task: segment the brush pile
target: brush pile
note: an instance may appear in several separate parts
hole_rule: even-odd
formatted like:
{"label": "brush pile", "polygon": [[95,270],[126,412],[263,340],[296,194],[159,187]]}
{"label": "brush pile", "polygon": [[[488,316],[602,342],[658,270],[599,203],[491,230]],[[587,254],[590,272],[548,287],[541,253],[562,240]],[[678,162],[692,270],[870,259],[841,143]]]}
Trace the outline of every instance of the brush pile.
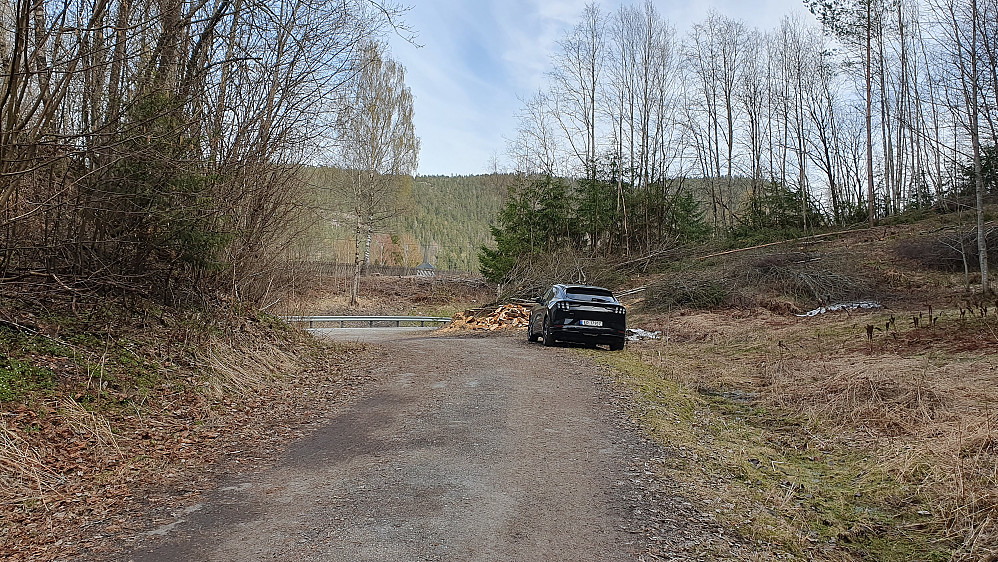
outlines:
{"label": "brush pile", "polygon": [[506,304],[485,314],[485,311],[474,311],[470,310],[455,314],[451,323],[447,328],[454,329],[493,331],[504,329],[516,329],[526,327],[529,319],[530,309],[525,306],[517,304]]}

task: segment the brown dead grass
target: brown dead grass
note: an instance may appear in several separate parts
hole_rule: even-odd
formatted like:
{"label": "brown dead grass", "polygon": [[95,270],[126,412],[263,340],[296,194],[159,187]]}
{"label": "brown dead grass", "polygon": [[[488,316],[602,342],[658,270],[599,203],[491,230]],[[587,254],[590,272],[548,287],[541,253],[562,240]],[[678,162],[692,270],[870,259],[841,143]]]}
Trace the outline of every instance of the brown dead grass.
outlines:
{"label": "brown dead grass", "polygon": [[228,396],[238,396],[260,391],[274,380],[302,370],[306,365],[307,359],[294,354],[294,349],[275,342],[264,340],[244,342],[228,341],[221,340],[211,342],[195,353],[195,363],[207,374],[202,391],[208,399],[213,401],[222,399]]}
{"label": "brown dead grass", "polygon": [[118,444],[109,420],[98,412],[88,410],[73,398],[67,396],[62,398],[59,413],[67,425],[82,439],[91,443],[96,460],[111,455],[119,457],[123,457],[122,451]]}
{"label": "brown dead grass", "polygon": [[0,418],[0,480],[4,493],[0,500],[5,505],[14,505],[26,502],[35,502],[44,504],[49,497],[58,490],[60,475],[47,467],[39,451],[17,433],[9,428],[5,420]]}
{"label": "brown dead grass", "polygon": [[[869,313],[832,313],[812,318],[794,318],[760,310],[685,312],[668,317],[637,318],[642,328],[663,330],[663,340],[630,346],[644,362],[661,370],[662,376],[695,389],[740,392],[755,404],[803,421],[804,427],[843,443],[869,451],[872,464],[913,489],[931,507],[933,523],[946,531],[939,539],[953,544],[953,560],[979,560],[998,555],[998,357],[998,318],[993,314],[961,321],[957,309],[934,310],[940,321],[915,329],[910,319],[924,310],[898,310]],[[871,341],[867,336],[866,325],[880,326]]]}
{"label": "brown dead grass", "polygon": [[971,291],[980,292],[980,276],[971,263],[969,276],[951,268],[931,267],[916,260],[906,250],[917,240],[936,247],[955,235],[964,233],[971,226],[969,216],[953,213],[910,224],[888,225],[854,231],[827,234],[815,240],[792,240],[777,244],[718,252],[716,248],[693,249],[684,259],[671,256],[649,266],[652,273],[631,282],[630,286],[647,286],[646,295],[635,303],[650,314],[673,314],[682,309],[767,309],[778,314],[800,313],[823,304],[861,300],[875,300],[892,307],[905,308],[933,305],[938,308],[954,308]]}
{"label": "brown dead grass", "polygon": [[[732,390],[755,406],[802,423],[809,430],[868,453],[871,469],[883,470],[932,508],[931,518],[917,527],[945,529],[936,539],[950,549],[954,560],[998,559],[998,311],[994,297],[980,298],[980,274],[939,261],[925,250],[942,247],[971,228],[966,214],[935,215],[917,223],[885,226],[829,236],[812,243],[792,242],[662,265],[660,273],[635,283],[650,287],[631,308],[644,311],[644,316],[631,317],[632,325],[662,331],[664,340],[631,346],[643,363],[653,366],[666,380],[720,396]],[[820,305],[872,299],[889,307],[873,313],[842,312],[801,319],[791,315]],[[723,292],[723,303],[697,302],[705,287]]]}
{"label": "brown dead grass", "polygon": [[[162,493],[164,485],[200,474],[227,450],[247,449],[247,442],[265,443],[295,431],[295,424],[328,410],[315,404],[338,399],[359,381],[344,376],[340,366],[355,350],[329,348],[261,313],[229,310],[191,315],[176,311],[136,314],[111,309],[81,318],[72,313],[49,316],[52,312],[4,310],[3,318],[24,317],[31,327],[22,332],[0,327],[0,344],[23,362],[44,370],[53,382],[53,387],[31,391],[15,401],[0,403],[0,539],[0,558],[13,560],[96,555],[110,546],[92,538],[94,528],[120,528],[142,524],[121,516],[149,494]],[[493,289],[477,280],[445,277],[426,279],[371,276],[362,280],[362,307],[347,307],[349,284],[338,278],[321,279],[304,299],[269,313],[419,314],[446,315],[490,301]]]}

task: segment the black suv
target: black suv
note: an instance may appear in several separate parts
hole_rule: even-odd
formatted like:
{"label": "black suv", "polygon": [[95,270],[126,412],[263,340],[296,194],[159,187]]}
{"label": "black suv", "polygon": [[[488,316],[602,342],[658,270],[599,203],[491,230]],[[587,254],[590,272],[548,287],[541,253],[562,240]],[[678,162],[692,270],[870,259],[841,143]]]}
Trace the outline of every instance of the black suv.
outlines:
{"label": "black suv", "polygon": [[624,349],[626,330],[626,309],[616,299],[610,290],[591,286],[558,284],[551,287],[531,310],[527,331],[528,342],[542,338],[545,346],[551,346],[557,341],[575,342],[590,345],[608,345],[612,351]]}

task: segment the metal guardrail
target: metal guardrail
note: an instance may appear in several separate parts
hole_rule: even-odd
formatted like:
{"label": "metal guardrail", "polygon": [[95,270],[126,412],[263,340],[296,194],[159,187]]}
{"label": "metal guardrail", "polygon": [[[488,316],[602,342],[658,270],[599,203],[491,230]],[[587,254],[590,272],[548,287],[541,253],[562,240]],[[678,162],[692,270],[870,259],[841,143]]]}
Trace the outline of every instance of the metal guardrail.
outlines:
{"label": "metal guardrail", "polygon": [[341,328],[346,327],[346,322],[367,322],[369,327],[374,327],[374,322],[395,322],[396,327],[400,327],[402,323],[419,323],[421,327],[425,327],[425,323],[446,324],[453,319],[449,317],[413,316],[288,316],[282,318],[288,322],[308,322],[309,328],[313,328],[315,323],[332,323],[339,322]]}

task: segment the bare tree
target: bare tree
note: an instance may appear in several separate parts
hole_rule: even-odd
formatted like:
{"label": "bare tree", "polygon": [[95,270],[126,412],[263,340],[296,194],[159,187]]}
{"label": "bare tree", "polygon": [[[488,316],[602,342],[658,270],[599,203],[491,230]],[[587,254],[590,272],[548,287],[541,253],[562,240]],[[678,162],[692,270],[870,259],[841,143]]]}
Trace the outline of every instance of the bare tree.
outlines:
{"label": "bare tree", "polygon": [[748,33],[745,43],[745,57],[746,62],[737,91],[739,101],[743,107],[748,127],[745,136],[749,153],[749,175],[751,179],[751,191],[750,196],[753,202],[757,200],[763,175],[764,135],[764,123],[768,103],[767,90],[768,75],[766,71],[768,54],[765,48],[766,37],[758,30]]}
{"label": "bare tree", "polygon": [[[703,132],[708,136],[701,144],[708,149],[701,154],[708,159],[704,164],[704,168],[715,181],[710,182],[712,204],[716,221],[724,228],[730,227],[734,218],[731,201],[734,177],[734,148],[736,144],[736,90],[744,61],[744,44],[747,34],[744,24],[711,11],[705,21],[694,25],[686,54],[687,66],[694,77],[707,122]],[[725,181],[723,190],[719,184],[722,177]]]}
{"label": "bare tree", "polygon": [[590,180],[594,179],[598,149],[597,142],[599,93],[606,62],[605,31],[605,18],[598,5],[592,2],[586,6],[581,22],[575,26],[571,32],[558,43],[559,48],[554,58],[554,68],[550,75],[553,82],[553,101],[555,105],[554,115],[562,128],[564,137],[586,178]]}
{"label": "bare tree", "polygon": [[977,212],[977,232],[979,259],[982,281],[982,292],[989,293],[991,289],[989,277],[987,247],[987,235],[984,222],[984,206],[983,197],[985,189],[981,153],[981,129],[980,124],[982,104],[980,86],[982,76],[980,70],[982,54],[980,42],[982,12],[979,8],[978,0],[941,0],[936,7],[947,23],[949,48],[963,105],[960,109],[972,149],[972,160]]}
{"label": "bare tree", "polygon": [[846,45],[861,53],[865,78],[865,110],[867,145],[867,202],[870,227],[876,224],[874,184],[873,145],[872,136],[873,78],[872,74],[873,62],[873,43],[879,29],[883,10],[881,0],[806,0],[806,4],[825,26]]}
{"label": "bare tree", "polygon": [[[969,129],[978,131],[978,148],[985,156],[998,130],[998,104],[992,103],[998,91],[996,0],[958,0],[932,0],[959,6],[964,51],[974,50],[977,69],[968,60],[962,83],[954,55],[951,25],[923,9],[921,0],[807,0],[807,4],[830,34],[821,37],[817,27],[804,20],[785,19],[777,29],[750,33],[742,22],[714,13],[694,26],[682,46],[678,74],[671,28],[657,14],[653,3],[625,3],[604,21],[597,8],[589,6],[577,26],[561,40],[548,87],[526,105],[524,115],[530,122],[521,147],[539,148],[532,159],[545,164],[532,167],[575,177],[588,186],[594,171],[605,170],[601,197],[614,194],[615,202],[589,202],[590,192],[574,194],[586,202],[587,224],[597,224],[587,215],[613,209],[612,222],[600,226],[601,232],[615,231],[621,246],[605,245],[606,250],[628,252],[650,245],[660,229],[670,186],[695,169],[696,204],[705,204],[716,234],[747,224],[740,215],[746,200],[793,193],[798,199],[794,223],[809,229],[812,221],[846,223],[864,212],[873,226],[878,217],[899,213],[911,206],[944,201],[958,186],[973,151]],[[968,99],[976,99],[977,125],[971,128],[968,110]],[[594,241],[605,235],[590,231],[583,238]],[[975,28],[966,14],[977,12]]]}
{"label": "bare tree", "polygon": [[[643,201],[641,222],[645,247],[649,246],[655,219],[653,215],[658,200],[665,195],[659,191],[665,186],[660,175],[669,158],[664,151],[666,131],[673,124],[667,122],[674,103],[674,89],[672,82],[678,73],[674,30],[660,15],[652,3],[646,0],[641,8],[624,6],[619,9],[613,20],[612,60],[605,98],[610,121],[614,123],[614,145],[621,172],[618,176],[618,199],[623,200],[623,181],[626,176],[628,188],[637,190]],[[626,244],[630,246],[630,231],[625,227]],[[626,226],[628,217],[623,216]]]}
{"label": "bare tree", "polygon": [[554,176],[563,174],[564,150],[557,131],[558,127],[557,120],[552,111],[552,102],[546,93],[539,91],[532,97],[522,102],[523,106],[519,112],[516,136],[508,142],[508,153],[515,163],[518,171]]}
{"label": "bare tree", "polygon": [[842,180],[840,176],[842,152],[840,147],[838,115],[839,108],[832,63],[827,58],[823,49],[818,45],[818,49],[809,53],[809,72],[806,86],[811,95],[806,106],[807,115],[813,126],[813,133],[805,137],[808,155],[822,170],[825,176],[832,209],[832,219],[837,224],[841,224]]}
{"label": "bare tree", "polygon": [[316,0],[210,0],[192,3],[175,0],[98,0],[94,2],[31,0],[0,3],[0,227],[0,277],[4,291],[31,296],[44,284],[80,295],[99,290],[136,291],[174,301],[179,292],[214,286],[255,302],[266,296],[306,217],[300,168],[328,143],[362,41],[380,33],[400,9],[363,0],[327,3]]}

